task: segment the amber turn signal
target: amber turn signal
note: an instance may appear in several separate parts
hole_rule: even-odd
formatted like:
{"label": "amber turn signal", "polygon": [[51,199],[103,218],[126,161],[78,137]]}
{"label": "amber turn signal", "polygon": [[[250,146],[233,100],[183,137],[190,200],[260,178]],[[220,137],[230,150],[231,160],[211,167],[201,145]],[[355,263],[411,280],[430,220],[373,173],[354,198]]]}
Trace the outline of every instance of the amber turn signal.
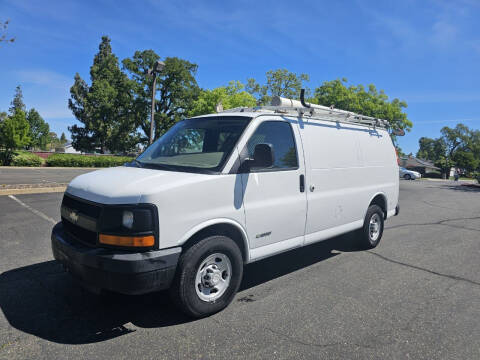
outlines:
{"label": "amber turn signal", "polygon": [[134,247],[149,247],[154,246],[155,240],[153,235],[143,236],[122,236],[101,234],[99,236],[99,241],[101,244],[117,246]]}

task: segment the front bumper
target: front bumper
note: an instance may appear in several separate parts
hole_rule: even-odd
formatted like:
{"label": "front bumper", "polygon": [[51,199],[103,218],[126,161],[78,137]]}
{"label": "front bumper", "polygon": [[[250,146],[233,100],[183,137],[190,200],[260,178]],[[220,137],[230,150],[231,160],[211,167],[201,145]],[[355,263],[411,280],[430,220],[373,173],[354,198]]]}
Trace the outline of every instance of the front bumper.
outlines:
{"label": "front bumper", "polygon": [[104,289],[125,294],[143,294],[168,288],[172,282],[181,251],[181,247],[132,253],[126,251],[87,247],[70,240],[64,230],[61,222],[53,227],[51,238],[53,255],[68,271],[86,287],[93,291],[97,292]]}

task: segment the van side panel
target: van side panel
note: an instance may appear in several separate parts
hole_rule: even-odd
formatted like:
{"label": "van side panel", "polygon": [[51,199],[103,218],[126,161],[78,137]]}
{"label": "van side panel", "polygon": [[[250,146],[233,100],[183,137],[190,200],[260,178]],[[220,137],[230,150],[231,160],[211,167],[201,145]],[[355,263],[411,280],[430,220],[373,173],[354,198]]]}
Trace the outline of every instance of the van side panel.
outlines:
{"label": "van side panel", "polygon": [[384,130],[378,130],[378,136],[370,136],[365,133],[358,133],[359,143],[361,144],[360,148],[363,165],[361,177],[369,181],[363,180],[361,185],[367,187],[370,182],[376,184],[377,188],[376,193],[370,194],[370,198],[367,199],[367,204],[369,204],[373,197],[379,193],[383,194],[387,201],[387,214],[390,216],[395,213],[395,208],[398,204],[399,186],[399,173],[395,150],[389,134]]}
{"label": "van side panel", "polygon": [[301,127],[301,133],[305,148],[307,167],[306,175],[308,208],[305,243],[313,242],[362,227],[364,217],[369,204],[374,195],[380,193],[385,194],[389,206],[395,207],[398,197],[398,169],[394,172],[396,163],[394,150],[388,133],[383,130],[373,130],[365,127],[348,124],[306,119]]}

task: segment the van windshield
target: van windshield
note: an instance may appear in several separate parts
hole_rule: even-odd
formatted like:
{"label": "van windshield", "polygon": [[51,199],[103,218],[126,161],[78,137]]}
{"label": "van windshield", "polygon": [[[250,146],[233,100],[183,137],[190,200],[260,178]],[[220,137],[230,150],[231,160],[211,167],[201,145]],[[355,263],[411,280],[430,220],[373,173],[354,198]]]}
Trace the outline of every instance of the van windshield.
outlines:
{"label": "van windshield", "polygon": [[211,172],[217,172],[221,170],[251,118],[242,116],[236,117],[231,116],[219,117],[196,118],[180,121],[144,151],[135,161],[141,166],[176,171]]}

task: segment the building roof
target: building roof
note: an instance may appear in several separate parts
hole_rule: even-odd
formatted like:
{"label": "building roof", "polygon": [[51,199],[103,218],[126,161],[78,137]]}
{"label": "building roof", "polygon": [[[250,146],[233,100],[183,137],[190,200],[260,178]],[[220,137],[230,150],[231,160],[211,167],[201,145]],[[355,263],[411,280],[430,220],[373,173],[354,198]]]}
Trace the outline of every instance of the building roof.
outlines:
{"label": "building roof", "polygon": [[402,157],[400,158],[400,162],[403,167],[422,167],[435,170],[439,170],[441,169],[435,166],[434,165],[434,164],[427,160],[421,159],[416,158],[412,156],[407,156],[409,157]]}

